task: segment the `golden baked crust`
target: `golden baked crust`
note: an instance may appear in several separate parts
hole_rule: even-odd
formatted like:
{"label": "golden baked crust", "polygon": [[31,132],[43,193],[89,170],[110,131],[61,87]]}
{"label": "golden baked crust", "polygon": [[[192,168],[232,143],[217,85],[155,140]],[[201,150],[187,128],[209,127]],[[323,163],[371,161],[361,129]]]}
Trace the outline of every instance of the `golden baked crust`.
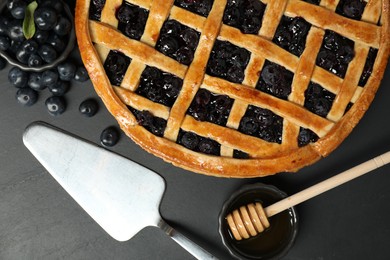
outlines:
{"label": "golden baked crust", "polygon": [[[117,30],[118,22],[114,15],[123,0],[107,0],[101,15],[101,21],[89,20],[90,0],[76,0],[76,32],[81,55],[96,91],[110,112],[117,120],[123,131],[145,150],[175,165],[195,172],[222,177],[236,177],[243,178],[264,176],[282,172],[293,172],[316,161],[332,152],[349,134],[359,121],[372,102],[384,72],[389,55],[390,42],[389,23],[389,0],[367,2],[361,21],[352,20],[335,13],[338,1],[321,0],[321,7],[298,0],[278,1],[261,0],[267,5],[259,35],[243,34],[237,29],[221,23],[227,0],[215,0],[212,9],[206,18],[173,5],[174,0],[126,0],[133,4],[149,10],[149,17],[140,41],[130,39]],[[221,40],[226,40],[251,52],[251,58],[245,72],[245,78],[241,85],[205,74],[205,70],[212,48],[217,37]],[[164,22],[168,17],[194,29],[201,33],[194,59],[188,67],[162,54],[154,48]],[[172,107],[153,102],[135,93],[142,73],[147,64],[184,79],[181,91]],[[315,62],[326,30],[333,31],[355,42],[355,54],[343,79],[317,66]],[[270,110],[283,118],[283,134],[281,144],[266,141],[237,131],[241,120],[249,104]],[[186,112],[200,87],[215,93],[227,95],[234,101],[226,126],[196,120]],[[305,50],[299,58],[274,44],[272,40],[282,15],[304,17],[312,26],[307,37]],[[265,60],[274,62],[293,72],[292,92],[287,101],[254,89]],[[327,116],[323,117],[309,111],[303,106],[305,101],[304,92],[312,80],[337,96]],[[104,61],[110,50],[117,50],[133,58],[120,86],[112,86],[103,66]],[[180,130],[189,131],[218,142],[221,146],[220,156],[210,155],[190,150],[176,142]],[[139,110],[149,110],[154,116],[168,120],[163,137],[158,137],[139,124],[129,107]],[[364,87],[358,85],[370,47],[378,49],[372,73]],[[299,148],[297,138],[300,127],[312,130],[319,137],[317,141]],[[243,151],[249,155],[249,159],[233,159],[233,150]],[[346,107],[351,103],[351,108],[345,113]]]}

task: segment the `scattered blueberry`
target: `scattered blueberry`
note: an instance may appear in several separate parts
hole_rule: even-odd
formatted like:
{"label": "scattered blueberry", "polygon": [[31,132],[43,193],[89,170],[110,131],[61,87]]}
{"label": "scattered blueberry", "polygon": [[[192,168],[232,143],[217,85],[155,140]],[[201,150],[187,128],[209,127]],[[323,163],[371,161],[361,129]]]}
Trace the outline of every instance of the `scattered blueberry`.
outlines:
{"label": "scattered blueberry", "polygon": [[42,81],[43,85],[49,87],[49,86],[53,86],[57,82],[59,77],[58,72],[59,71],[53,69],[51,70],[47,70],[42,73]]}
{"label": "scattered blueberry", "polygon": [[8,78],[10,83],[14,86],[18,88],[23,88],[27,86],[28,80],[28,73],[24,71],[17,67],[12,67],[14,68],[11,68],[8,74]]}
{"label": "scattered blueberry", "polygon": [[116,145],[119,140],[120,136],[120,134],[116,127],[111,126],[106,128],[102,131],[100,138],[101,144],[106,147],[111,147],[115,145]]}
{"label": "scattered blueberry", "polygon": [[98,102],[94,99],[90,98],[85,100],[80,104],[79,109],[80,113],[86,116],[86,117],[90,117],[94,116],[97,112],[99,107],[98,104]]}
{"label": "scattered blueberry", "polygon": [[71,81],[75,76],[76,70],[77,68],[75,64],[69,61],[65,61],[67,62],[62,63],[57,66],[58,74],[59,74],[59,78],[64,81]]}
{"label": "scattered blueberry", "polygon": [[88,80],[89,78],[89,76],[87,71],[84,66],[79,66],[76,71],[74,78],[76,81],[80,82],[84,82]]}
{"label": "scattered blueberry", "polygon": [[38,98],[38,93],[34,90],[30,88],[26,87],[26,88],[19,88],[16,94],[16,98],[18,102],[19,103],[24,106],[28,106],[27,107],[31,106],[37,102]]}
{"label": "scattered blueberry", "polygon": [[42,73],[38,72],[31,72],[33,73],[29,73],[29,75],[28,86],[32,89],[36,91],[40,91],[46,88],[46,87],[47,86],[43,85],[42,78]]}
{"label": "scattered blueberry", "polygon": [[46,107],[49,114],[53,116],[57,116],[62,114],[65,112],[66,108],[66,103],[65,99],[61,96],[52,96],[48,98],[47,98],[45,102]]}
{"label": "scattered blueberry", "polygon": [[51,93],[55,96],[64,96],[68,91],[70,87],[69,81],[57,80],[57,82],[52,85],[49,85],[48,88]]}

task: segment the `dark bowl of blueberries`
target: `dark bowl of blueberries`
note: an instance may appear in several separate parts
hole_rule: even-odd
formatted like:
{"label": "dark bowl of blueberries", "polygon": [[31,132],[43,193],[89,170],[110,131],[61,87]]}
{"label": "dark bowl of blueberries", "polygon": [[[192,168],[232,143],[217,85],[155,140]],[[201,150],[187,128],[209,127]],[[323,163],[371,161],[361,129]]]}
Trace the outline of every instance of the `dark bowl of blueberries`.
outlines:
{"label": "dark bowl of blueberries", "polygon": [[65,60],[72,51],[75,45],[75,40],[74,21],[72,13],[68,5],[60,0],[9,0],[0,2],[0,56],[6,59],[10,64],[19,68],[25,71],[40,72],[53,68]]}

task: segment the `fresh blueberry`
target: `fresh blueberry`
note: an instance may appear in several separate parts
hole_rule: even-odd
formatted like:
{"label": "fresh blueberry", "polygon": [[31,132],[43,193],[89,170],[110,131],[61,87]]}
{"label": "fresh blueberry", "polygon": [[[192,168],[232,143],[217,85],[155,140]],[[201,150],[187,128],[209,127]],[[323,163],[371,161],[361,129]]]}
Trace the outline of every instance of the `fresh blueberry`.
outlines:
{"label": "fresh blueberry", "polygon": [[31,106],[37,102],[38,98],[38,93],[34,90],[30,88],[26,87],[26,88],[19,88],[16,94],[16,98],[18,102],[19,103],[24,106],[28,106],[27,107]]}
{"label": "fresh blueberry", "polygon": [[28,54],[24,49],[21,49],[17,50],[17,51],[15,55],[17,60],[22,63],[24,64],[28,64],[28,60],[30,56],[30,54]]}
{"label": "fresh blueberry", "polygon": [[40,91],[46,88],[47,87],[43,85],[42,80],[42,73],[37,72],[33,72],[29,74],[28,86],[32,89],[36,91]]}
{"label": "fresh blueberry", "polygon": [[14,67],[9,71],[8,76],[9,82],[13,85],[18,88],[23,88],[27,86],[28,80],[28,73],[24,71],[17,67]]}
{"label": "fresh blueberry", "polygon": [[51,93],[55,96],[62,96],[69,91],[70,85],[68,81],[58,80],[57,81],[57,82],[52,85],[49,85],[48,88]]}
{"label": "fresh blueberry", "polygon": [[56,10],[57,13],[62,13],[64,9],[64,7],[62,1],[54,0],[43,0],[39,2],[39,5],[42,7],[49,7],[55,10]]}
{"label": "fresh blueberry", "polygon": [[70,21],[66,17],[62,16],[61,15],[58,19],[56,24],[53,29],[56,34],[60,36],[64,36],[69,34],[72,28],[72,25]]}
{"label": "fresh blueberry", "polygon": [[98,103],[95,99],[90,98],[85,100],[80,104],[79,109],[80,113],[86,116],[86,117],[90,117],[94,116],[97,112],[99,108]]}
{"label": "fresh blueberry", "polygon": [[56,11],[52,8],[48,7],[39,7],[35,10],[34,14],[34,18],[35,24],[39,29],[44,30],[50,30],[54,28],[57,22],[57,15]]}
{"label": "fresh blueberry", "polygon": [[47,86],[47,87],[55,85],[57,83],[59,76],[57,70],[47,70],[42,73],[42,81],[43,85]]}
{"label": "fresh blueberry", "polygon": [[61,96],[52,96],[48,98],[47,98],[45,102],[45,105],[49,114],[53,116],[57,116],[62,114],[65,112],[67,104],[66,103],[65,99]]}
{"label": "fresh blueberry", "polygon": [[84,82],[88,80],[89,78],[88,72],[87,71],[85,67],[83,66],[79,66],[76,71],[74,78],[76,81],[80,82]]}
{"label": "fresh blueberry", "polygon": [[120,134],[116,127],[112,126],[111,126],[104,129],[101,134],[100,139],[101,144],[106,147],[111,147],[115,145],[116,145],[119,140],[120,136]]}
{"label": "fresh blueberry", "polygon": [[8,31],[10,19],[4,15],[3,15],[1,16],[0,17],[0,35],[8,35],[9,31],[9,29]]}
{"label": "fresh blueberry", "polygon": [[25,37],[23,33],[22,24],[22,20],[13,20],[9,22],[8,27],[8,35],[10,39],[14,41],[21,42],[25,39]]}
{"label": "fresh blueberry", "polygon": [[0,38],[0,50],[5,51],[9,49],[11,45],[11,43],[9,37],[5,35],[1,35]]}
{"label": "fresh blueberry", "polygon": [[29,39],[23,42],[20,47],[28,54],[30,54],[35,53],[38,49],[39,45],[38,44],[35,40]]}
{"label": "fresh blueberry", "polygon": [[76,69],[76,65],[71,62],[67,61],[67,62],[62,63],[57,66],[58,74],[59,74],[59,78],[64,81],[70,81],[75,77]]}
{"label": "fresh blueberry", "polygon": [[7,2],[9,7],[11,2],[12,5],[10,11],[11,15],[16,19],[24,19],[25,15],[25,12],[27,4],[25,1],[21,0],[15,0]]}
{"label": "fresh blueberry", "polygon": [[44,44],[47,40],[49,37],[49,32],[47,31],[37,29],[33,37],[34,40],[39,44]]}
{"label": "fresh blueberry", "polygon": [[43,64],[43,60],[42,59],[38,54],[34,53],[30,55],[28,59],[28,66],[31,67],[37,67]]}
{"label": "fresh blueberry", "polygon": [[43,60],[47,63],[49,63],[54,62],[57,58],[57,53],[55,49],[51,45],[45,44],[39,47],[41,48],[38,49],[38,53],[42,59]]}
{"label": "fresh blueberry", "polygon": [[51,45],[57,52],[57,53],[61,53],[66,47],[66,43],[64,39],[56,34],[51,34],[46,41],[46,43]]}
{"label": "fresh blueberry", "polygon": [[4,58],[0,57],[0,70],[2,70],[6,67],[7,63],[7,62]]}

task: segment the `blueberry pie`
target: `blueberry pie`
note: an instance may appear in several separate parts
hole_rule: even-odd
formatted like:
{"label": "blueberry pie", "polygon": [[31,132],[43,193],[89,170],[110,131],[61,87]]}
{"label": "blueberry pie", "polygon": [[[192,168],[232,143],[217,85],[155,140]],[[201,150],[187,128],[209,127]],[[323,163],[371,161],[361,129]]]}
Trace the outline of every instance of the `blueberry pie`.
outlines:
{"label": "blueberry pie", "polygon": [[145,150],[179,167],[208,175],[227,177],[257,177],[283,172],[293,172],[326,156],[346,138],[361,118],[373,99],[382,78],[389,55],[389,0],[282,0],[278,1],[266,0],[76,0],[76,30],[81,55],[96,90],[106,106],[119,123],[123,131]]}

